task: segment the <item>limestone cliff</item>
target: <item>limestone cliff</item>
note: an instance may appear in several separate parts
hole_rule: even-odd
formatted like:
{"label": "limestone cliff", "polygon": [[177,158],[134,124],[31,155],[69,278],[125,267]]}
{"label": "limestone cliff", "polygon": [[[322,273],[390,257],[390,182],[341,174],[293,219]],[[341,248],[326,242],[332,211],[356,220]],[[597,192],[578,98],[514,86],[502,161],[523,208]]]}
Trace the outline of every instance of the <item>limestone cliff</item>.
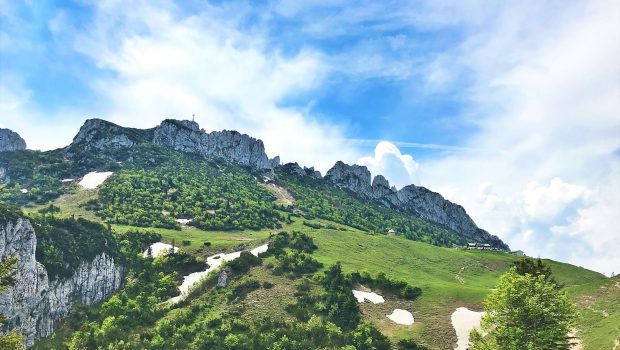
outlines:
{"label": "limestone cliff", "polygon": [[376,175],[371,184],[371,175],[366,167],[357,165],[348,165],[339,161],[327,173],[324,178],[340,188],[349,190],[366,199],[373,199],[391,208],[414,214],[422,218],[449,228],[463,236],[474,241],[488,243],[498,248],[507,250],[508,246],[497,237],[478,227],[467,213],[463,207],[445,199],[438,193],[429,190],[421,186],[409,185],[398,191],[390,187],[389,183],[382,175]]}
{"label": "limestone cliff", "polygon": [[12,131],[12,130],[0,128],[0,152],[7,152],[26,149],[26,142],[22,139],[20,135]]}
{"label": "limestone cliff", "polygon": [[16,330],[26,336],[26,345],[32,345],[36,339],[48,336],[53,332],[56,322],[67,316],[73,303],[78,301],[87,304],[95,303],[105,299],[120,288],[123,275],[123,267],[115,263],[114,259],[104,253],[97,256],[90,261],[84,261],[70,278],[49,280],[47,271],[43,265],[36,261],[35,256],[37,241],[34,229],[29,221],[23,217],[5,222],[0,222],[0,261],[14,257],[18,259],[17,268],[14,276],[14,285],[8,290],[0,294],[0,314],[7,316],[7,321],[1,331]]}
{"label": "limestone cliff", "polygon": [[198,124],[192,121],[166,119],[158,126],[152,129],[135,129],[122,127],[113,123],[98,119],[88,119],[80,129],[69,148],[70,151],[94,150],[103,152],[124,149],[131,149],[140,144],[152,144],[184,152],[198,154],[208,159],[221,159],[232,163],[250,167],[260,171],[272,170],[275,166],[279,165],[279,158],[269,159],[266,154],[264,146],[262,141],[236,131],[216,131],[208,133],[201,129]]}
{"label": "limestone cliff", "polygon": [[153,141],[155,145],[165,146],[185,152],[200,154],[210,159],[222,159],[237,164],[251,167],[260,170],[272,170],[275,161],[270,161],[265,152],[265,149],[262,141],[236,131],[232,131],[226,130],[207,133],[199,128],[198,124],[192,121],[164,120],[159,126],[155,128]]}

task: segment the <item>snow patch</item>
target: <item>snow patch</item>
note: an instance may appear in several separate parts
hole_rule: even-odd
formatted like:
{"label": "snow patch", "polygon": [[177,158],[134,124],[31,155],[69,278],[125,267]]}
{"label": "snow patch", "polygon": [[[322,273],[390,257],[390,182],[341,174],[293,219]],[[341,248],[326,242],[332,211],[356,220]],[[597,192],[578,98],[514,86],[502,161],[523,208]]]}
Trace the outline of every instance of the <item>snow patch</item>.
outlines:
{"label": "snow patch", "polygon": [[112,172],[93,172],[86,174],[83,178],[79,183],[80,186],[86,189],[95,189],[105,181],[109,177],[114,173]]}
{"label": "snow patch", "polygon": [[409,311],[401,309],[394,309],[392,313],[393,314],[387,315],[389,319],[398,324],[403,325],[411,325],[414,323],[414,319],[413,315]]}
{"label": "snow patch", "polygon": [[21,189],[20,192],[24,194],[28,193],[30,191],[27,189]]}
{"label": "snow patch", "polygon": [[[173,246],[169,244],[161,242],[156,242],[150,246],[152,257],[157,257],[164,254],[168,253]],[[144,251],[144,257],[148,256],[148,249]],[[176,252],[180,249],[178,247],[174,247],[174,251]]]}
{"label": "snow patch", "polygon": [[[224,262],[234,260],[240,257],[242,250],[228,254],[222,253],[207,257],[207,263],[209,266],[205,271],[195,272],[184,277],[183,283],[179,287],[180,293],[181,294],[169,300],[173,303],[177,303],[185,298],[190,289],[194,285],[211,272],[219,268]],[[268,248],[268,243],[251,250],[250,253],[257,256],[261,253],[266,252]]]}
{"label": "snow patch", "polygon": [[61,182],[64,183],[74,182],[75,180],[76,179],[68,178],[66,179],[62,179]]}
{"label": "snow patch", "polygon": [[366,300],[367,300],[373,303],[373,304],[384,303],[385,301],[383,297],[373,292],[367,292],[355,290],[352,290],[354,297],[357,299],[358,303],[362,303]]}
{"label": "snow patch", "polygon": [[193,221],[192,219],[176,219],[176,222],[182,225],[187,225]]}
{"label": "snow patch", "polygon": [[458,339],[457,342],[457,348],[454,350],[466,350],[469,346],[469,334],[471,330],[475,328],[479,329],[480,327],[481,319],[485,312],[478,312],[472,311],[464,307],[458,307],[451,316],[451,321],[456,333]]}

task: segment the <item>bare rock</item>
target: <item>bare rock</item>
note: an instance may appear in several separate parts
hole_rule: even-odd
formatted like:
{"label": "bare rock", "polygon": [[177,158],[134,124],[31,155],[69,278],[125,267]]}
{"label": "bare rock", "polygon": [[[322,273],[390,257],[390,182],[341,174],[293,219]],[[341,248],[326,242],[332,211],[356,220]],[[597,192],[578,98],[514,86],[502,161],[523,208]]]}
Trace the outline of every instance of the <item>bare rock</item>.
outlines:
{"label": "bare rock", "polygon": [[11,331],[15,330],[26,336],[26,346],[32,345],[36,339],[51,335],[57,322],[67,316],[73,303],[78,301],[87,304],[92,304],[103,300],[120,288],[124,271],[123,267],[117,264],[113,258],[104,253],[97,256],[92,260],[83,262],[70,278],[49,280],[47,272],[43,265],[36,261],[35,254],[37,242],[35,232],[29,220],[20,218],[0,224],[0,261],[14,257],[18,258],[14,280],[14,284],[11,288],[0,294],[0,313],[7,317],[6,323],[0,327],[0,331]]}
{"label": "bare rock", "polygon": [[0,128],[0,152],[10,152],[18,150],[22,150],[26,149],[26,143],[22,137],[17,133],[11,130],[7,129]]}
{"label": "bare rock", "polygon": [[258,170],[273,170],[273,162],[269,160],[265,152],[264,146],[262,141],[236,131],[216,131],[209,133],[199,129],[198,124],[192,121],[181,121],[168,119],[162,122],[154,131],[153,143],[157,145],[169,147],[178,150],[190,153],[197,153],[202,155],[209,159],[222,159],[229,162],[254,168]]}

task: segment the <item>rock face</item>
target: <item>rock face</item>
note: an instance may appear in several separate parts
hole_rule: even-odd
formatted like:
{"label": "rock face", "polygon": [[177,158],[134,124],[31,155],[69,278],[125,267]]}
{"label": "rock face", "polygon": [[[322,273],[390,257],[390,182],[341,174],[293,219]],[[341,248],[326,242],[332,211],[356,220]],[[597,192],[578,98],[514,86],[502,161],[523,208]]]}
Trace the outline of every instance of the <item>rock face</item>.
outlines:
{"label": "rock face", "polygon": [[77,301],[87,304],[95,303],[103,300],[120,288],[123,275],[123,267],[115,263],[114,259],[104,253],[97,256],[91,261],[83,262],[70,278],[49,280],[47,272],[44,266],[35,260],[35,254],[37,241],[34,229],[28,220],[20,218],[0,225],[0,261],[14,257],[18,258],[17,268],[14,276],[14,285],[8,290],[0,294],[0,314],[7,316],[7,322],[1,327],[0,331],[16,330],[26,336],[26,345],[32,345],[35,340],[52,334],[56,322],[67,316],[73,303]]}
{"label": "rock face", "polygon": [[12,130],[0,128],[0,152],[9,152],[18,150],[22,150],[26,149],[26,143],[22,137],[18,134]]}
{"label": "rock face", "polygon": [[371,174],[365,166],[353,165],[348,165],[340,161],[338,161],[331,169],[326,172],[325,179],[340,187],[348,189],[357,194],[370,198],[374,198],[371,185]]}
{"label": "rock face", "polygon": [[497,237],[477,227],[462,206],[453,203],[443,198],[439,193],[433,192],[423,187],[412,185],[407,186],[398,191],[394,187],[390,187],[389,183],[385,177],[378,175],[370,182],[371,175],[366,167],[357,165],[348,165],[339,161],[327,172],[325,179],[337,186],[351,191],[362,198],[375,200],[388,207],[414,214],[422,218],[449,228],[474,241],[488,243],[495,247],[505,250],[509,247]]}
{"label": "rock face", "polygon": [[265,149],[262,141],[236,131],[216,131],[208,133],[200,129],[197,123],[190,121],[164,120],[155,130],[153,141],[156,145],[165,146],[185,152],[200,154],[210,159],[214,159],[219,158],[237,164],[245,166],[249,166],[258,170],[272,170],[275,159],[270,161],[265,152]]}
{"label": "rock face", "polygon": [[99,119],[88,119],[80,129],[78,133],[74,138],[72,145],[78,145],[85,150],[103,150],[125,148],[133,147],[136,142],[132,138],[129,134],[130,129],[121,127],[115,124]]}

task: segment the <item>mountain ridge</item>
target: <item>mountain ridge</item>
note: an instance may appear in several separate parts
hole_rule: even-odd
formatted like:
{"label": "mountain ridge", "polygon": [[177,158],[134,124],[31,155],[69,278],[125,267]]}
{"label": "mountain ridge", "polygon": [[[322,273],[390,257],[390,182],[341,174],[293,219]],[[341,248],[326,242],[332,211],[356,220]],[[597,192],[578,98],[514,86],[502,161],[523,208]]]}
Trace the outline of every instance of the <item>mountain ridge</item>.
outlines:
{"label": "mountain ridge", "polygon": [[[149,144],[191,154],[196,154],[207,159],[219,159],[235,164],[248,167],[254,171],[272,177],[276,168],[298,176],[308,176],[314,179],[325,181],[337,187],[345,189],[365,200],[373,200],[391,209],[414,215],[446,227],[473,241],[490,243],[493,247],[503,250],[509,250],[508,246],[499,238],[478,227],[462,206],[451,202],[439,194],[423,187],[411,184],[397,191],[382,174],[372,178],[367,166],[349,165],[339,160],[322,178],[321,173],[311,168],[302,168],[296,163],[281,164],[278,156],[271,159],[267,156],[263,142],[246,134],[228,130],[207,132],[194,121],[185,120],[165,119],[157,127],[146,129],[127,128],[101,119],[87,119],[82,126],[70,145],[65,148],[69,153],[81,151],[96,151],[103,155],[107,153],[133,149],[140,144]],[[126,161],[131,162],[133,157],[128,151]]]}

